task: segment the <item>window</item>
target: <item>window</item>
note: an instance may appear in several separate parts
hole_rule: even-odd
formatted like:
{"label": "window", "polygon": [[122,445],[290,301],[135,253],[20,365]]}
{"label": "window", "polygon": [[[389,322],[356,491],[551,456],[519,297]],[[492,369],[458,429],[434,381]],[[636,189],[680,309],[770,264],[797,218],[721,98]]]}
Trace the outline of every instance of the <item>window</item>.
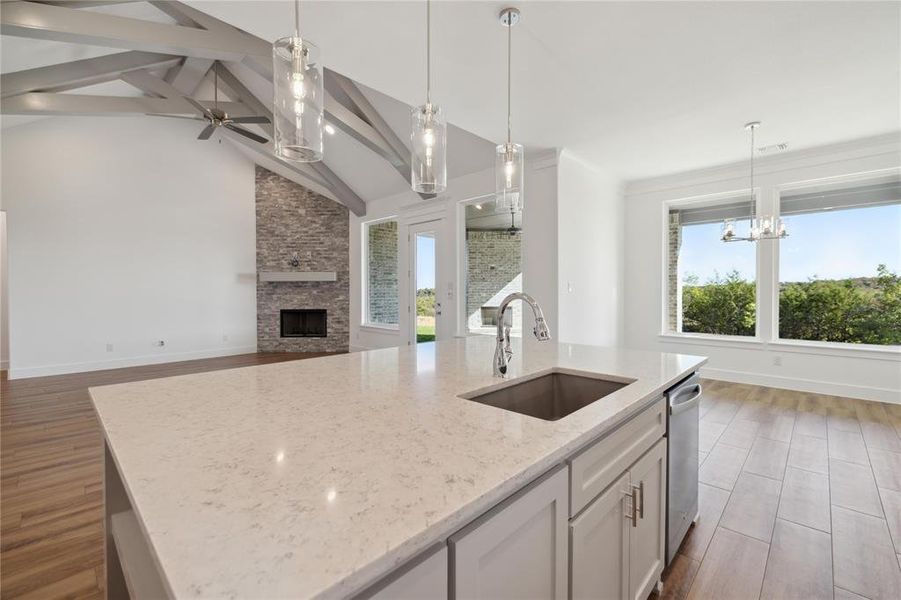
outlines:
{"label": "window", "polygon": [[779,249],[779,312],[778,335],[783,339],[885,345],[901,345],[901,180],[895,179],[848,186],[805,190],[783,194],[780,199],[780,213],[787,224],[790,236],[781,241]]}
{"label": "window", "polygon": [[714,201],[671,204],[668,211],[667,286],[667,323],[669,332],[737,336],[756,336],[756,244],[743,242],[725,243],[720,240],[723,219],[736,219],[736,235],[748,235],[750,212],[750,197],[734,196]]}
{"label": "window", "polygon": [[365,281],[366,287],[364,324],[385,327],[397,328],[399,323],[398,262],[398,224],[395,219],[364,224],[364,237],[366,253],[365,260],[366,272]]}
{"label": "window", "polygon": [[[471,202],[465,206],[465,290],[466,332],[473,333],[495,334],[497,325],[497,310],[502,300],[511,293],[522,291],[522,209],[512,210],[507,207],[497,205],[493,197],[482,201]],[[522,303],[515,302],[505,312],[506,325],[511,327],[511,335],[521,335],[523,310]]]}

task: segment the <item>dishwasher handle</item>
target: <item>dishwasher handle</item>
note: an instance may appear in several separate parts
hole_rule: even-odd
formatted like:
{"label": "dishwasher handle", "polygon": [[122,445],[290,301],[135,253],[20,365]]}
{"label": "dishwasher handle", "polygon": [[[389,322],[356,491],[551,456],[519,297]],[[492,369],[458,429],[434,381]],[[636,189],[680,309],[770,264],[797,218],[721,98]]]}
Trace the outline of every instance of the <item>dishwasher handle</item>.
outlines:
{"label": "dishwasher handle", "polygon": [[696,407],[701,398],[703,389],[701,383],[695,383],[690,385],[683,387],[674,392],[669,399],[669,411],[671,415],[676,415]]}

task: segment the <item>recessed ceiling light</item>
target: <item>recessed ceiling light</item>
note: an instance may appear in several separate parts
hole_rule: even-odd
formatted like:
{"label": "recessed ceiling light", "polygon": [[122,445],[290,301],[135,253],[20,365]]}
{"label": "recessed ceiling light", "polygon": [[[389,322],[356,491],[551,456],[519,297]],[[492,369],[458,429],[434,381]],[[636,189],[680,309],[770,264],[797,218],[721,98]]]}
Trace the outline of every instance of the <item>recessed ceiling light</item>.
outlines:
{"label": "recessed ceiling light", "polygon": [[335,129],[331,124],[327,123],[324,127],[325,131],[330,135],[334,135],[335,133]]}

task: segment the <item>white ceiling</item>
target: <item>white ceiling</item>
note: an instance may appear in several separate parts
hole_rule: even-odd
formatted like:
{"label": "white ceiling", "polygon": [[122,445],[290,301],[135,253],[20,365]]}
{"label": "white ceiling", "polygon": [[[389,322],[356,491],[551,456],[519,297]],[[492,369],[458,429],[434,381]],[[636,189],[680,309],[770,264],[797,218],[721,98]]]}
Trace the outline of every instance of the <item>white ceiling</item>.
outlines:
{"label": "white ceiling", "polygon": [[[761,120],[760,146],[784,141],[799,149],[901,129],[901,44],[901,2],[607,2],[521,1],[522,21],[513,31],[514,138],[530,147],[566,147],[583,158],[628,180],[740,160],[747,155],[746,121]],[[424,2],[302,1],[302,33],[321,48],[324,65],[410,105],[424,101]],[[456,125],[498,142],[504,135],[506,37],[496,15],[508,2],[443,2],[433,2],[433,97]],[[290,34],[293,3],[287,0],[236,1],[196,0],[188,3],[268,40]]]}

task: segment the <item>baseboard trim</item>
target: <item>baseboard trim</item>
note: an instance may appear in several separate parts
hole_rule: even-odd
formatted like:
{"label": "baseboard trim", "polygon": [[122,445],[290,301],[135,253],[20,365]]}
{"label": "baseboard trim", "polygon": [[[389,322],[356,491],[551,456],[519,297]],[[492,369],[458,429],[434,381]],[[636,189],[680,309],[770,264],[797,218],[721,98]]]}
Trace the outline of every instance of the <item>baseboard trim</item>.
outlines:
{"label": "baseboard trim", "polygon": [[731,370],[702,367],[701,375],[707,378],[739,383],[830,395],[876,401],[894,404],[901,404],[901,390],[869,386],[860,386],[824,381],[804,379]]}
{"label": "baseboard trim", "polygon": [[147,355],[109,360],[39,366],[39,367],[12,368],[8,370],[9,379],[20,379],[121,368],[182,361],[253,353],[257,353],[257,345],[249,346],[211,349],[185,352]]}

